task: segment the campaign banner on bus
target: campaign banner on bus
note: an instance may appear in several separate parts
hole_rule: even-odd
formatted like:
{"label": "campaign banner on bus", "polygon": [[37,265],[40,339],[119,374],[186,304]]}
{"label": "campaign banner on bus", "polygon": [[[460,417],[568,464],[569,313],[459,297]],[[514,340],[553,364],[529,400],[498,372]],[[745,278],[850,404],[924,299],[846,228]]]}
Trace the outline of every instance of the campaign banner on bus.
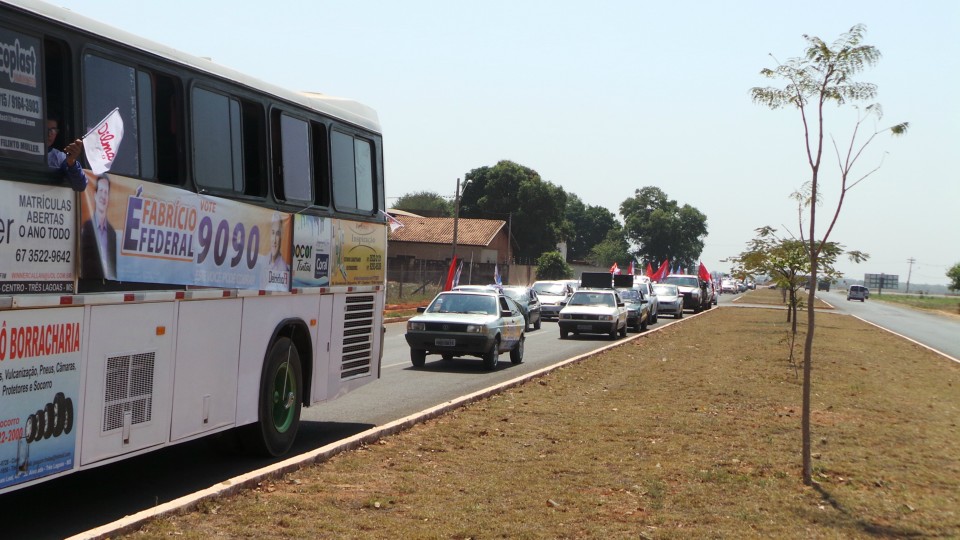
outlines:
{"label": "campaign banner on bus", "polygon": [[37,478],[72,469],[76,458],[76,429],[81,379],[81,346],[83,307],[49,310],[21,310],[0,312],[0,489]]}
{"label": "campaign banner on bus", "polygon": [[288,214],[230,200],[193,193],[177,188],[108,174],[92,178],[81,199],[82,221],[80,236],[81,277],[113,279],[123,281],[176,284],[263,290],[289,290],[291,280],[292,218]]}
{"label": "campaign banner on bus", "polygon": [[333,253],[331,285],[383,284],[385,280],[386,225],[378,223],[358,222],[339,219],[334,219],[332,233]]}
{"label": "campaign banner on bus", "polygon": [[29,34],[13,32],[0,25],[0,156],[27,159],[35,158],[38,162],[46,152],[45,137],[46,122],[42,115],[41,44],[39,39]]}
{"label": "campaign banner on bus", "polygon": [[331,226],[332,219],[324,217],[294,214],[293,249],[293,286],[298,288],[307,287],[322,287],[330,285]]}
{"label": "campaign banner on bus", "polygon": [[45,293],[50,294],[74,293],[75,239],[73,235],[76,216],[74,192],[70,188],[0,181],[0,242],[0,295]]}

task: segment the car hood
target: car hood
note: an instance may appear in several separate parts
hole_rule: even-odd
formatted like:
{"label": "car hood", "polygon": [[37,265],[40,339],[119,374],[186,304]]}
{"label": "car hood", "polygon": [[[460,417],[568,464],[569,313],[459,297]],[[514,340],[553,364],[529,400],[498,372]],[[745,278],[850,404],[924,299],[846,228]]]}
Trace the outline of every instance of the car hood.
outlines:
{"label": "car hood", "polygon": [[538,296],[541,304],[556,304],[563,301],[568,297],[560,295],[539,294]]}
{"label": "car hood", "polygon": [[415,322],[443,323],[444,322],[474,324],[489,324],[494,323],[500,318],[496,315],[458,313],[423,313],[411,318],[410,321]]}
{"label": "car hood", "polygon": [[676,301],[680,298],[679,296],[671,295],[658,295],[658,301],[662,303],[667,303],[671,302]]}
{"label": "car hood", "polygon": [[571,313],[604,315],[609,314],[614,314],[617,312],[617,308],[606,306],[599,306],[581,305],[579,306],[569,306],[565,307],[560,311],[561,315]]}

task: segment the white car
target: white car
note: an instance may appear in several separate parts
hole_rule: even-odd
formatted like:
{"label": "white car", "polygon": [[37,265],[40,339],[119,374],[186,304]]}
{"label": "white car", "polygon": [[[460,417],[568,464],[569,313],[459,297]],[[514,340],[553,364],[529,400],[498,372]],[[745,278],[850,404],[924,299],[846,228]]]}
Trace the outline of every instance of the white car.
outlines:
{"label": "white car", "polygon": [[532,286],[539,298],[541,306],[541,316],[545,319],[557,319],[564,303],[566,303],[574,292],[572,287],[566,281],[535,281]]}
{"label": "white car", "polygon": [[575,292],[560,313],[558,321],[561,339],[565,339],[571,333],[608,334],[612,339],[616,339],[618,332],[621,337],[627,336],[627,308],[617,292],[612,289],[597,289],[581,288]]}

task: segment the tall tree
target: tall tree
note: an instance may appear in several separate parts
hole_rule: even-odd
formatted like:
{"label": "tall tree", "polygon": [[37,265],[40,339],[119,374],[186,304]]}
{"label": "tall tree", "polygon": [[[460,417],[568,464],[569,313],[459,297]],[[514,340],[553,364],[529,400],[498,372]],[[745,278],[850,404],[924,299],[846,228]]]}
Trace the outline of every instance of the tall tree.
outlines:
{"label": "tall tree", "polygon": [[452,217],[453,213],[451,203],[437,193],[428,191],[419,191],[401,196],[393,206],[396,209],[402,210],[413,213],[434,217]]}
{"label": "tall tree", "polygon": [[637,246],[634,254],[644,263],[658,264],[664,260],[690,268],[696,268],[707,234],[706,216],[695,208],[687,204],[680,206],[675,200],[669,199],[665,192],[656,187],[650,186],[635,190],[634,196],[623,201],[620,206],[620,213],[624,221],[624,230],[626,238]]}
{"label": "tall tree", "polygon": [[[877,64],[881,56],[879,50],[872,46],[863,44],[864,25],[855,25],[832,44],[828,44],[818,37],[803,35],[806,45],[802,56],[762,70],[760,75],[782,81],[784,87],[755,87],[750,90],[753,101],[772,109],[795,108],[799,113],[804,133],[805,153],[810,173],[808,185],[808,232],[805,240],[812,282],[816,284],[821,256],[839,216],[847,192],[879,169],[879,165],[860,177],[854,177],[852,173],[854,166],[877,135],[887,130],[896,136],[906,132],[909,124],[903,123],[872,131],[865,139],[858,138],[863,124],[870,117],[881,118],[882,110],[878,104],[868,105],[857,119],[848,145],[843,150],[831,136],[840,174],[840,195],[827,231],[818,241],[816,213],[819,201],[819,178],[826,129],[824,113],[825,105],[832,102],[841,105],[875,99],[877,89],[874,84],[853,80],[864,68]],[[817,287],[811,287],[808,295],[807,332],[804,343],[802,422],[802,477],[805,485],[813,484],[810,441],[810,382],[815,331],[815,311],[812,307]]]}
{"label": "tall tree", "polygon": [[577,195],[568,193],[565,217],[570,226],[571,234],[567,239],[567,259],[572,261],[579,260],[585,260],[590,254],[592,248],[605,240],[609,231],[621,228],[614,213],[601,206],[586,205]]}
{"label": "tall tree", "polygon": [[460,204],[460,217],[512,220],[512,232],[517,247],[516,256],[532,259],[547,251],[554,251],[558,243],[570,231],[564,217],[567,195],[562,188],[542,179],[536,171],[513,162],[504,160],[491,167],[483,167],[475,169],[466,174]]}

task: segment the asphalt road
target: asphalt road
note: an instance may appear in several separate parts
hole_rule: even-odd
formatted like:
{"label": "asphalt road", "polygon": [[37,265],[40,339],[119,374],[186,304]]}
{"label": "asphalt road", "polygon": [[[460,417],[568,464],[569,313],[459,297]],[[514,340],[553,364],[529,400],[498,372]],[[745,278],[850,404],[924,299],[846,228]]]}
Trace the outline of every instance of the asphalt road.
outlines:
{"label": "asphalt road", "polygon": [[834,306],[838,312],[851,314],[900,334],[944,353],[956,359],[960,359],[960,316],[954,317],[930,313],[876,300],[876,295],[871,292],[871,298],[863,302],[846,300],[845,291],[818,292],[818,297]]}
{"label": "asphalt road", "polygon": [[[258,459],[242,456],[225,456],[203,440],[190,442],[145,455],[79,473],[0,496],[0,500],[13,517],[4,528],[2,538],[61,538],[82,532],[163,502],[169,501],[279,460]],[[497,370],[490,372],[484,370],[479,359],[461,359],[445,361],[431,355],[423,369],[413,369],[409,359],[409,350],[403,338],[405,324],[387,324],[381,379],[333,402],[305,409],[298,439],[290,455],[296,455],[447,401],[612,343],[606,336],[582,336],[576,339],[560,340],[556,322],[544,322],[540,330],[531,330],[527,335],[524,363],[511,365],[508,354],[502,355]],[[960,356],[960,320],[951,320],[869,300],[865,303],[847,302],[841,293],[827,293],[822,296],[840,311],[854,314],[942,350],[956,358]],[[689,313],[681,321],[663,317],[652,329],[689,320]],[[721,307],[739,295],[721,295]]]}

